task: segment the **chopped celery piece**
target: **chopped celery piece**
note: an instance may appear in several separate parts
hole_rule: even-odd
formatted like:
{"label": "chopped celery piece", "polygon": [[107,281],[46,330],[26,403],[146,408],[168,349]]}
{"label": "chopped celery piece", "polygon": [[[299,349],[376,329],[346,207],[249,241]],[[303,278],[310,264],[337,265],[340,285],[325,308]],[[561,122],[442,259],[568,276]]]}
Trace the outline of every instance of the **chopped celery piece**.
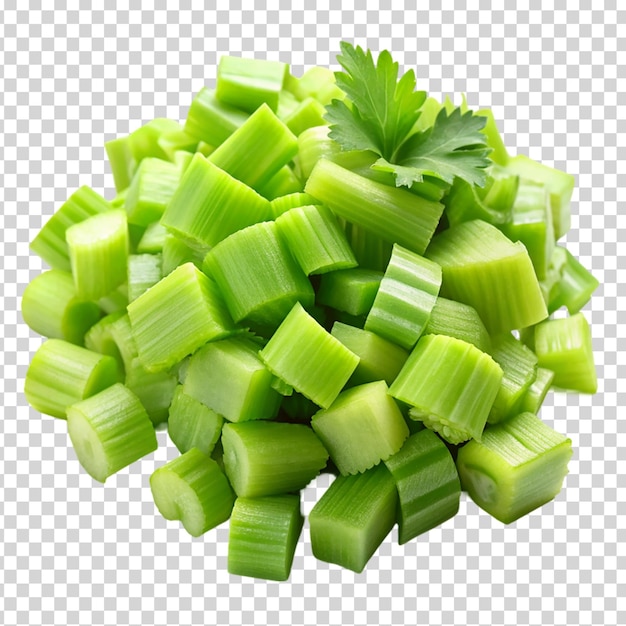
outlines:
{"label": "chopped celery piece", "polygon": [[137,254],[156,254],[162,252],[167,234],[167,229],[159,222],[155,222],[147,226],[137,246],[136,250]]}
{"label": "chopped celery piece", "polygon": [[524,155],[518,155],[509,159],[506,165],[507,169],[525,179],[538,183],[544,184],[549,193],[555,239],[559,239],[569,230],[571,221],[570,203],[575,183],[574,177],[566,173],[535,161]]}
{"label": "chopped celery piece", "polygon": [[383,276],[382,272],[359,268],[338,270],[323,275],[315,298],[318,303],[355,316],[366,315],[370,311],[379,288]]}
{"label": "chopped celery piece", "polygon": [[200,271],[191,263],[186,263],[175,270],[135,300],[128,305],[128,313],[139,357],[146,368],[152,371],[168,369],[187,355],[193,352],[208,341],[220,339],[233,333],[234,327],[215,283]]}
{"label": "chopped celery piece", "polygon": [[218,100],[245,111],[252,113],[265,103],[273,112],[277,112],[279,95],[288,72],[288,65],[282,62],[260,59],[236,57],[223,55],[220,60],[217,72],[217,83],[216,96]]}
{"label": "chopped celery piece", "polygon": [[125,312],[118,312],[115,318],[111,322],[109,328],[109,333],[117,348],[124,365],[124,369],[130,369],[134,366],[134,362],[138,355],[137,347],[133,335],[129,315]]}
{"label": "chopped celery piece", "polygon": [[269,203],[252,189],[208,161],[200,154],[196,153],[161,220],[161,224],[181,238],[195,245],[214,246],[229,235],[245,227],[271,218],[271,211]]}
{"label": "chopped celery piece", "polygon": [[420,197],[406,190],[379,183],[360,176],[326,159],[321,159],[315,166],[305,186],[305,190],[331,209],[339,216],[372,232],[385,241],[398,244],[418,254],[423,254],[433,235],[443,211],[443,205]]}
{"label": "chopped celery piece", "polygon": [[116,383],[119,377],[117,363],[113,357],[96,353],[60,339],[48,339],[39,348],[33,357],[25,377],[24,394],[30,405],[42,413],[65,419],[67,407],[96,393]]}
{"label": "chopped celery piece", "polygon": [[125,206],[128,216],[128,222],[135,225],[146,226],[160,219],[178,186],[180,179],[180,170],[178,166],[172,163],[155,158],[147,158],[142,161],[134,175],[126,196]]}
{"label": "chopped celery piece", "polygon": [[326,408],[331,405],[358,365],[359,358],[348,350],[340,341],[333,337],[306,312],[300,303],[296,303],[270,340],[260,353],[261,358],[269,370],[285,382],[320,406]]}
{"label": "chopped celery piece", "polygon": [[112,324],[125,315],[124,311],[118,311],[102,318],[89,329],[85,335],[84,340],[85,347],[89,350],[97,353],[111,356],[116,360],[118,365],[119,381],[123,383],[125,369],[124,362],[117,344],[112,333]]}
{"label": "chopped celery piece", "polygon": [[567,465],[572,455],[571,440],[556,432],[531,413],[522,413],[485,431],[481,442],[471,441],[458,451],[457,466],[463,487],[477,504],[501,522],[508,524],[551,500],[559,493],[564,478],[568,472]]}
{"label": "chopped celery piece", "polygon": [[234,422],[261,419],[272,419],[277,415],[282,396],[272,387],[273,376],[258,357],[259,345],[245,336],[238,336],[206,344],[191,357],[187,371],[184,386],[185,393],[199,401],[228,420]]}
{"label": "chopped celery piece", "polygon": [[283,120],[287,126],[295,136],[299,136],[304,131],[310,128],[321,126],[325,124],[324,116],[325,112],[325,107],[318,101],[315,98],[307,97],[297,106],[297,108],[288,114]]}
{"label": "chopped celery piece", "polygon": [[314,304],[314,292],[312,286],[291,254],[286,244],[279,235],[278,226],[273,222],[264,222],[246,228],[231,235],[212,248],[205,260],[203,268],[216,280],[228,308],[235,322],[242,322],[263,333],[274,331],[297,301],[308,307]]}
{"label": "chopped celery piece", "polygon": [[358,573],[362,572],[371,557],[395,524],[398,495],[392,476],[383,464],[361,474],[337,477],[313,508],[309,516],[312,550],[315,557],[323,561],[337,564]]}
{"label": "chopped celery piece", "polygon": [[583,314],[579,312],[567,318],[546,320],[535,327],[534,338],[534,345],[539,367],[550,369],[555,373],[553,385],[560,388],[594,394],[597,390],[597,376],[594,362],[592,340],[589,325]]}
{"label": "chopped celery piece", "polygon": [[459,224],[437,235],[428,248],[427,257],[441,265],[443,271],[442,296],[468,304],[476,310],[488,331],[494,335],[534,324],[546,318],[547,311],[528,251],[521,242],[513,243],[495,227],[481,220],[474,220]]}
{"label": "chopped celery piece", "polygon": [[273,375],[271,386],[276,392],[285,397],[293,395],[294,391],[293,387],[285,382],[281,379]]}
{"label": "chopped celery piece", "polygon": [[276,495],[259,498],[237,498],[230,518],[228,550],[228,573],[236,575],[254,577],[269,580],[284,581],[289,578],[295,550],[302,530],[304,519],[300,510],[300,495]]}
{"label": "chopped celery piece", "polygon": [[223,143],[209,155],[208,160],[242,182],[257,190],[265,184],[285,165],[297,154],[297,139],[285,125],[276,116],[267,105],[263,104]]}
{"label": "chopped celery piece", "polygon": [[538,360],[535,354],[520,341],[510,334],[505,334],[494,339],[491,355],[495,362],[501,367],[503,374],[501,384],[488,417],[488,422],[492,424],[497,423],[519,412],[520,403],[536,377]]}
{"label": "chopped celery piece", "polygon": [[342,392],[329,408],[322,409],[313,416],[311,425],[328,451],[332,460],[343,475],[362,472],[388,458],[399,450],[409,434],[408,428],[395,401],[388,393],[387,384],[381,380],[354,387]]}
{"label": "chopped celery piece", "polygon": [[291,492],[305,487],[327,463],[328,453],[314,432],[307,425],[259,421],[254,421],[237,424],[225,423],[222,432],[222,440],[226,473],[236,494],[241,497],[257,497]]}
{"label": "chopped celery piece", "polygon": [[277,116],[284,122],[288,116],[296,110],[300,104],[300,100],[293,95],[288,89],[283,88],[280,92],[278,98],[278,103],[276,111]]}
{"label": "chopped celery piece", "polygon": [[68,228],[66,235],[74,281],[78,296],[87,299],[96,299],[106,296],[116,288],[127,280],[127,262],[129,245],[126,212],[116,209],[90,217]]}
{"label": "chopped celery piece", "polygon": [[153,426],[141,402],[130,390],[119,382],[94,395],[67,408],[67,418],[68,432],[80,464],[95,480],[104,483],[107,478],[157,449],[157,440]]}
{"label": "chopped celery piece", "polygon": [[520,183],[512,210],[511,221],[501,226],[501,230],[513,241],[521,241],[525,246],[532,261],[538,280],[544,280],[552,257],[555,244],[551,212],[549,204],[549,198],[544,186],[522,180]]}
{"label": "chopped celery piece", "polygon": [[453,458],[442,440],[428,429],[423,429],[408,438],[401,449],[384,462],[393,477],[399,495],[398,520],[399,528],[398,537],[399,543],[403,544],[417,536],[441,524],[458,513],[461,490],[459,478]]}
{"label": "chopped celery piece", "polygon": [[73,225],[83,221],[89,217],[110,210],[110,204],[96,192],[87,186],[83,186],[71,195],[68,199],[50,218],[30,244],[30,249],[42,258],[51,268],[70,271],[71,267],[69,252],[66,240],[66,231]]}
{"label": "chopped celery piece", "polygon": [[270,204],[272,217],[275,219],[290,209],[309,205],[313,205],[317,202],[313,197],[306,193],[302,192],[296,192],[280,196],[273,199]]}
{"label": "chopped celery piece", "polygon": [[107,315],[119,312],[125,312],[128,302],[128,288],[126,282],[105,296],[98,299],[98,304],[102,311]]}
{"label": "chopped celery piece", "polygon": [[486,206],[505,214],[510,217],[511,210],[514,204],[520,183],[519,177],[506,169],[494,163],[487,170],[488,174],[487,181],[483,188],[475,187],[476,194]]}
{"label": "chopped celery piece", "polygon": [[223,417],[186,393],[181,385],[177,385],[171,404],[169,408],[168,433],[171,439],[181,453],[187,452],[193,448],[197,448],[206,455],[211,455],[220,436],[224,421]]}
{"label": "chopped celery piece", "polygon": [[190,535],[197,537],[226,521],[230,515],[235,501],[235,497],[226,477],[216,462],[197,448],[193,448],[159,468],[150,476],[150,486],[156,506],[166,520],[180,520],[185,529]]}
{"label": "chopped celery piece", "polygon": [[395,244],[393,248],[392,255],[365,323],[365,329],[373,332],[409,350],[413,347],[424,330],[436,301],[441,284],[442,276],[441,268],[435,263]]}
{"label": "chopped celery piece", "polygon": [[369,331],[344,324],[340,322],[335,322],[330,333],[352,352],[359,357],[360,361],[349,382],[354,385],[384,380],[388,386],[392,384],[409,356],[409,352],[397,345]]}
{"label": "chopped celery piece", "polygon": [[575,314],[583,308],[599,285],[599,281],[566,249],[560,246],[556,246],[553,256],[553,263],[556,257],[562,257],[557,261],[560,267],[559,279],[557,285],[556,292],[548,305],[550,313],[565,305],[570,314]]}
{"label": "chopped celery piece", "polygon": [[458,339],[442,335],[429,335],[420,339],[389,391],[393,397],[412,406],[409,417],[422,422],[429,428],[436,431],[449,443],[459,443],[472,438],[480,440],[490,410],[500,387],[502,376],[502,369],[489,355],[482,352],[473,345]]}
{"label": "chopped celery piece", "polygon": [[132,180],[137,164],[132,152],[129,140],[129,136],[123,136],[107,141],[104,145],[108,158],[113,176],[116,190],[119,193],[126,191]]}
{"label": "chopped celery piece", "polygon": [[369,231],[358,225],[349,222],[345,224],[346,234],[358,262],[360,268],[372,270],[378,272],[385,272],[392,254],[393,244],[380,238],[377,234]]}
{"label": "chopped celery piece", "polygon": [[320,91],[324,90],[328,85],[335,85],[335,77],[333,72],[329,68],[323,67],[316,66],[309,68],[299,79],[289,75],[285,83],[285,88],[289,89],[299,100],[303,100],[308,97],[317,97]]}
{"label": "chopped celery piece", "polygon": [[167,156],[172,163],[176,163],[177,159],[183,159],[181,155],[185,153],[190,154],[194,153],[197,149],[198,139],[188,134],[182,128],[165,132],[158,138],[157,142],[159,146]]}
{"label": "chopped celery piece", "polygon": [[302,192],[303,186],[297,173],[289,165],[285,165],[264,184],[259,186],[258,190],[261,195],[271,201],[276,198],[284,195]]}
{"label": "chopped celery piece", "polygon": [[171,234],[167,234],[164,241],[162,249],[162,273],[163,277],[167,276],[179,266],[191,262],[199,269],[203,268],[202,267],[203,260],[208,250],[208,247],[197,247],[189,245],[175,235]]}
{"label": "chopped celery piece", "polygon": [[292,209],[281,215],[276,220],[280,236],[284,238],[288,245],[291,252],[296,259],[305,274],[322,274],[336,270],[347,269],[356,267],[357,262],[347,240],[336,219],[330,210],[322,206],[309,205]]}
{"label": "chopped celery piece", "polygon": [[441,334],[457,338],[472,344],[482,351],[491,352],[491,339],[480,317],[474,308],[466,304],[438,296],[423,334],[425,335],[434,334]]}
{"label": "chopped celery piece", "polygon": [[98,304],[78,298],[72,275],[68,272],[53,269],[44,272],[32,280],[24,290],[21,303],[22,314],[25,322],[31,329],[45,337],[62,339],[82,346],[85,334],[99,319],[101,313]]}
{"label": "chopped celery piece", "polygon": [[487,140],[487,144],[492,150],[489,155],[489,158],[499,165],[504,166],[507,164],[510,158],[504,144],[491,109],[481,109],[474,113],[488,119],[482,131],[486,136]]}
{"label": "chopped celery piece", "polygon": [[340,152],[341,148],[337,143],[328,137],[329,128],[326,124],[322,126],[316,126],[306,129],[298,135],[298,150],[295,160],[297,162],[302,179],[304,180],[308,179],[314,167],[319,160],[323,158],[330,158]]}
{"label": "chopped celery piece", "polygon": [[530,386],[520,401],[519,410],[522,412],[529,412],[534,414],[538,414],[545,398],[552,385],[555,375],[553,371],[538,366],[535,381]]}
{"label": "chopped celery piece", "polygon": [[244,111],[221,102],[216,98],[215,91],[203,87],[192,101],[183,130],[192,137],[211,146],[218,146],[222,143],[238,128],[247,120],[248,114]]}
{"label": "chopped celery piece", "polygon": [[132,362],[130,367],[126,368],[125,385],[139,398],[146,410],[150,419],[155,426],[167,421],[169,410],[177,383],[177,378],[166,371],[153,372],[146,369],[137,356]]}
{"label": "chopped celery piece", "polygon": [[139,254],[137,255],[130,255],[128,259],[128,301],[132,302],[160,280],[162,277],[162,256],[159,254]]}

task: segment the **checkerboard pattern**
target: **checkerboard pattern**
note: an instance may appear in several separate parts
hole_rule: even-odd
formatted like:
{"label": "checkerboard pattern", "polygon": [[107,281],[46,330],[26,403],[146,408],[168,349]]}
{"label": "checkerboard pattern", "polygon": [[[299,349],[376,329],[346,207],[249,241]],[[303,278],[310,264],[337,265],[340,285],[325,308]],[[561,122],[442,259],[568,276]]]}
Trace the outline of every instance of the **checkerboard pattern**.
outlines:
{"label": "checkerboard pattern", "polygon": [[[1,624],[169,624],[427,624],[557,624],[626,624],[626,420],[617,415],[626,404],[626,256],[617,250],[626,243],[626,91],[626,11],[618,0],[524,0],[502,3],[488,0],[403,2],[353,0],[320,2],[276,0],[222,3],[154,0],[92,4],[76,1],[4,0],[0,13],[0,205],[0,313],[2,321],[0,452],[0,618]],[[404,68],[415,68],[420,85],[436,96],[466,92],[470,107],[492,107],[509,148],[576,175],[572,227],[565,244],[603,283],[584,312],[591,322],[600,386],[598,395],[550,394],[541,417],[573,440],[575,451],[564,489],[555,501],[506,528],[464,498],[456,518],[400,548],[395,530],[360,576],[313,559],[306,525],[288,582],[279,584],[231,576],[226,572],[227,526],[194,540],[159,516],[151,499],[148,481],[151,471],[176,454],[163,431],[158,452],[99,485],[80,468],[67,438],[65,423],[29,410],[21,391],[28,362],[41,341],[23,323],[18,309],[24,287],[43,267],[27,246],[44,222],[72,191],[84,183],[112,198],[113,183],[103,143],[157,116],[184,120],[194,93],[214,81],[220,54],[251,55],[290,62],[296,75],[315,64],[337,67],[334,59],[343,38],[377,50],[390,49]],[[305,514],[329,484],[326,476],[305,491]]]}

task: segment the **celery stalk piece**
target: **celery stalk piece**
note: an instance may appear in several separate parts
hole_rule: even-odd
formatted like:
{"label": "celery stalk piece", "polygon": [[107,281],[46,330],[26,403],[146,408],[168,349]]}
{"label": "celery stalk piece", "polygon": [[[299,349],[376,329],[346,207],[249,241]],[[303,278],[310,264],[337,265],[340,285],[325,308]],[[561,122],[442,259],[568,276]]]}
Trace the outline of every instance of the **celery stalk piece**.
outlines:
{"label": "celery stalk piece", "polygon": [[139,398],[146,410],[150,419],[155,426],[167,422],[170,407],[178,381],[175,376],[166,371],[151,372],[144,367],[138,357],[132,361],[130,368],[126,368],[125,385]]}
{"label": "celery stalk piece", "polygon": [[118,366],[119,382],[123,382],[125,377],[125,365],[115,339],[113,338],[112,329],[112,324],[125,315],[124,311],[118,311],[102,318],[89,329],[85,335],[84,340],[85,347],[89,350],[97,353],[112,356],[116,361]]}
{"label": "celery stalk piece", "polygon": [[305,487],[319,472],[325,466],[328,459],[328,453],[314,432],[307,425],[259,421],[252,421],[238,424],[225,423],[222,430],[222,440],[226,473],[235,492],[240,497],[257,497],[291,492]]}
{"label": "celery stalk piece", "polygon": [[506,166],[510,158],[507,151],[501,136],[491,109],[483,109],[475,112],[475,115],[479,115],[488,119],[482,131],[487,139],[487,144],[492,150],[489,156],[490,159],[501,166]]}
{"label": "celery stalk piece", "polygon": [[303,184],[294,169],[289,165],[285,165],[277,171],[266,183],[258,187],[259,194],[271,201],[276,198],[284,195],[303,192]]}
{"label": "celery stalk piece", "polygon": [[340,152],[341,148],[337,143],[328,137],[329,129],[328,125],[320,125],[306,129],[298,135],[298,151],[295,159],[299,167],[300,173],[303,180],[307,180],[316,164],[320,159],[324,158],[328,159]]}
{"label": "celery stalk piece", "polygon": [[535,270],[538,279],[541,280],[545,278],[552,256],[555,244],[553,225],[548,193],[543,185],[521,180],[512,210],[511,221],[500,228],[511,241],[521,241],[527,249]]}
{"label": "celery stalk piece", "polygon": [[291,252],[306,275],[321,274],[338,270],[353,268],[357,266],[357,262],[344,233],[331,211],[325,207],[311,205],[303,207],[294,208],[281,215],[276,220],[280,236],[284,238]]}
{"label": "celery stalk piece", "polygon": [[478,505],[504,524],[509,524],[553,499],[559,493],[564,478],[568,472],[567,466],[572,454],[571,440],[556,432],[531,413],[522,413],[485,431],[481,442],[471,441],[458,451],[457,467],[463,488]]}
{"label": "celery stalk piece", "polygon": [[176,121],[165,118],[155,118],[132,132],[128,137],[131,150],[135,160],[138,166],[145,158],[155,158],[163,160],[167,160],[167,155],[159,145],[159,139],[164,134],[182,130],[180,124]]}
{"label": "celery stalk piece", "polygon": [[480,317],[474,308],[468,305],[441,297],[438,297],[433,308],[429,319],[423,333],[424,335],[435,334],[441,334],[457,338],[472,344],[482,351],[491,352],[491,339]]}
{"label": "celery stalk piece", "polygon": [[520,403],[535,379],[537,374],[537,356],[520,341],[510,334],[505,334],[494,339],[491,355],[494,360],[501,368],[503,372],[502,381],[488,418],[489,424],[495,424],[519,412]]}
{"label": "celery stalk piece", "polygon": [[489,412],[498,392],[503,375],[500,367],[489,355],[482,352],[473,345],[458,339],[442,335],[429,335],[420,339],[389,391],[393,397],[412,406],[409,417],[422,422],[429,428],[437,432],[449,443],[459,443],[472,438],[480,440]]}
{"label": "celery stalk piece", "polygon": [[285,397],[293,395],[294,391],[293,387],[285,382],[281,379],[273,375],[271,386],[276,392]]}
{"label": "celery stalk piece", "polygon": [[330,272],[322,276],[316,297],[318,303],[355,316],[366,315],[370,311],[379,288],[383,276],[382,272],[359,268],[352,268]]}
{"label": "celery stalk piece", "polygon": [[369,331],[344,324],[340,322],[335,322],[330,333],[352,352],[358,356],[360,360],[357,367],[349,381],[353,386],[382,380],[391,385],[407,360],[409,355],[408,351],[393,343]]}
{"label": "celery stalk piece", "polygon": [[328,451],[332,460],[343,475],[360,473],[385,460],[398,451],[409,435],[408,428],[396,403],[388,393],[387,384],[381,380],[362,385],[343,391],[329,408],[320,410],[313,416],[311,424],[314,430]]}
{"label": "celery stalk piece", "polygon": [[132,302],[145,292],[162,278],[162,258],[161,254],[139,254],[137,255],[130,255],[128,259],[128,301]]}
{"label": "celery stalk piece", "polygon": [[126,283],[124,283],[105,296],[98,299],[97,303],[101,310],[107,315],[120,312],[124,313],[128,304],[128,288]]}
{"label": "celery stalk piece", "polygon": [[132,152],[129,140],[129,136],[123,136],[107,141],[104,145],[112,172],[116,191],[120,193],[127,190],[132,180],[135,171],[137,167],[137,162]]}
{"label": "celery stalk piece", "polygon": [[138,254],[156,254],[162,252],[167,234],[167,229],[159,222],[154,222],[146,227],[141,239],[137,245],[136,252]]}
{"label": "celery stalk piece", "polygon": [[424,330],[436,301],[442,281],[442,271],[440,265],[395,244],[392,251],[392,255],[365,323],[365,329],[375,333],[388,340],[408,350],[413,347]]}
{"label": "celery stalk piece", "polygon": [[306,308],[314,304],[313,288],[280,236],[275,222],[264,222],[245,228],[224,239],[209,252],[203,265],[204,271],[215,279],[230,313],[236,322],[243,322],[262,334],[273,332],[297,302],[301,302]]}
{"label": "celery stalk piece", "polygon": [[185,133],[198,140],[212,146],[218,146],[222,143],[249,118],[246,112],[219,101],[216,97],[214,90],[203,87],[192,101],[187,117],[184,128]]}
{"label": "celery stalk piece", "polygon": [[440,203],[429,201],[403,189],[388,186],[362,177],[326,159],[321,159],[315,166],[308,179],[305,190],[331,209],[337,215],[372,232],[385,241],[398,244],[418,254],[423,254],[433,235],[444,208]]}
{"label": "celery stalk piece", "polygon": [[197,448],[193,448],[159,468],[150,476],[150,485],[156,507],[166,520],[180,520],[184,528],[190,535],[197,537],[225,522],[230,516],[235,501],[235,497],[226,477],[216,462]]}
{"label": "celery stalk piece", "polygon": [[395,524],[398,495],[392,476],[383,464],[361,474],[337,477],[313,508],[309,516],[312,550],[315,557],[325,562],[334,563],[358,573],[362,572],[367,563]]}
{"label": "celery stalk piece", "polygon": [[125,206],[128,216],[128,223],[146,227],[153,222],[159,220],[168,205],[178,186],[181,174],[179,167],[175,164],[155,158],[145,158],[138,167],[134,175],[126,196]]}
{"label": "celery stalk piece", "polygon": [[130,321],[128,314],[120,311],[115,314],[115,318],[111,322],[108,331],[118,350],[120,356],[124,365],[124,370],[130,370],[134,365],[135,360],[138,356],[138,350],[132,332]]}
{"label": "celery stalk piece", "polygon": [[219,101],[251,113],[255,112],[261,105],[266,104],[274,113],[277,112],[279,95],[289,69],[286,63],[262,59],[245,58],[223,55],[218,66],[216,96]]}
{"label": "celery stalk piece", "polygon": [[297,139],[285,125],[276,116],[267,105],[263,104],[223,143],[209,155],[208,160],[240,181],[257,190],[267,183],[282,167],[290,162],[297,152]]}
{"label": "celery stalk piece", "polygon": [[545,185],[550,197],[550,202],[555,239],[559,239],[569,230],[571,221],[570,203],[575,183],[574,177],[566,173],[535,161],[524,155],[518,155],[509,159],[506,165],[507,169],[521,178]]}
{"label": "celery stalk piece", "polygon": [[106,296],[116,288],[127,280],[127,261],[129,244],[126,213],[118,209],[92,216],[68,228],[66,235],[73,275],[77,293],[80,297],[91,300]]}
{"label": "celery stalk piece", "polygon": [[317,201],[311,196],[303,192],[294,192],[274,198],[270,203],[272,217],[275,219],[290,209],[304,206],[317,204]]}
{"label": "celery stalk piece", "polygon": [[546,320],[535,327],[534,344],[539,367],[550,369],[555,373],[553,384],[559,388],[593,394],[597,392],[597,376],[594,362],[592,340],[589,325],[583,314],[579,312],[567,318]]}
{"label": "celery stalk piece", "polygon": [[39,348],[32,359],[25,378],[24,395],[31,406],[42,413],[56,417],[66,419],[66,408],[116,383],[119,375],[116,361],[113,357],[96,353],[60,339],[48,339]]}
{"label": "celery stalk piece", "polygon": [[171,273],[178,267],[187,263],[193,263],[198,269],[202,269],[203,260],[208,251],[208,246],[200,247],[190,246],[174,234],[167,234],[164,241],[162,251],[162,273],[163,277],[167,276]]}
{"label": "celery stalk piece", "polygon": [[521,242],[513,243],[495,227],[481,220],[474,220],[459,224],[438,234],[433,240],[427,251],[427,257],[441,265],[443,271],[442,296],[468,304],[476,310],[488,331],[493,335],[532,325],[548,317],[546,307],[528,252]]}
{"label": "celery stalk piece", "polygon": [[158,138],[157,142],[159,146],[167,156],[172,163],[175,163],[182,153],[192,154],[197,150],[198,140],[187,133],[182,129],[179,129],[165,132]]}
{"label": "celery stalk piece", "polygon": [[228,572],[233,575],[248,576],[267,580],[286,581],[289,577],[296,547],[303,527],[304,519],[300,510],[300,495],[278,495],[259,498],[237,498],[231,516],[229,528],[228,559]]}
{"label": "celery stalk piece", "polygon": [[511,210],[515,202],[520,183],[520,180],[518,176],[509,172],[506,168],[494,163],[487,170],[488,174],[487,181],[484,187],[475,187],[476,194],[485,205],[510,217]]}
{"label": "celery stalk piece", "polygon": [[128,305],[128,313],[140,360],[148,370],[153,371],[168,369],[187,355],[192,353],[206,342],[223,338],[233,333],[235,329],[215,283],[200,271],[191,263],[186,263],[175,270],[135,300]]}
{"label": "celery stalk piece", "polygon": [[109,206],[114,209],[119,208],[124,208],[125,203],[125,199],[127,194],[128,188],[116,193],[115,197],[109,201]]}
{"label": "celery stalk piece", "polygon": [[200,154],[195,154],[189,166],[161,220],[161,224],[179,237],[193,245],[214,246],[229,235],[252,224],[272,218],[269,202],[249,187],[207,160]]}
{"label": "celery stalk piece", "polygon": [[117,383],[84,400],[75,403],[67,409],[67,420],[68,432],[80,464],[94,479],[102,483],[110,476],[157,449],[157,441],[154,429],[143,406],[137,397],[121,383]]}
{"label": "celery stalk piece", "polygon": [[303,100],[308,97],[317,97],[320,91],[324,91],[329,85],[335,85],[335,77],[333,71],[328,68],[319,66],[314,66],[310,68],[299,78],[289,75],[285,82],[285,88],[291,91],[298,100]]}
{"label": "celery stalk piece", "polygon": [[259,354],[268,369],[275,375],[320,406],[326,408],[332,404],[358,365],[359,359],[338,340],[333,337],[306,312],[300,303],[296,303],[269,341]]}
{"label": "celery stalk piece", "polygon": [[399,495],[398,520],[399,527],[398,540],[401,545],[450,519],[458,512],[461,492],[460,481],[454,461],[445,444],[431,430],[423,429],[408,438],[400,450],[384,462],[393,477]]}
{"label": "celery stalk piece", "polygon": [[48,338],[59,338],[79,345],[83,344],[85,334],[100,318],[100,309],[97,303],[83,300],[77,296],[72,275],[62,270],[53,269],[42,273],[31,281],[24,290],[21,303],[22,314],[25,322],[32,330]]}
{"label": "celery stalk piece", "polygon": [[310,128],[322,126],[326,123],[324,118],[325,112],[325,107],[318,101],[314,98],[308,97],[298,104],[297,108],[291,112],[283,120],[287,126],[295,136],[299,136],[304,131]]}
{"label": "celery stalk piece", "polygon": [[197,448],[206,455],[211,455],[220,436],[224,421],[223,417],[186,393],[181,385],[177,385],[171,404],[169,408],[168,431],[170,438],[181,453],[187,452],[193,448]]}
{"label": "celery stalk piece", "polygon": [[301,101],[292,94],[288,89],[283,88],[279,93],[278,100],[278,104],[275,112],[281,121],[285,122],[286,118],[294,112],[298,107]]}
{"label": "celery stalk piece", "polygon": [[538,414],[545,398],[552,385],[555,375],[553,371],[538,366],[535,381],[530,386],[522,398],[519,407],[520,412],[529,412],[534,414]]}
{"label": "celery stalk piece", "polygon": [[96,192],[87,186],[83,186],[73,193],[68,199],[50,218],[30,244],[30,249],[43,259],[51,268],[71,272],[71,266],[69,252],[66,240],[66,232],[68,228],[94,215],[111,210],[110,204]]}
{"label": "celery stalk piece", "polygon": [[258,357],[259,345],[245,336],[237,336],[209,343],[196,352],[191,358],[187,371],[184,386],[185,393],[205,405],[231,422],[274,418],[278,411],[282,396],[272,386],[273,376]]}
{"label": "celery stalk piece", "polygon": [[145,232],[146,227],[135,224],[127,223],[128,232],[129,248],[129,253],[135,253],[138,245],[142,238]]}
{"label": "celery stalk piece", "polygon": [[380,238],[377,234],[369,231],[358,225],[347,222],[345,226],[346,235],[354,252],[356,258],[360,268],[372,270],[378,272],[385,272],[392,254],[393,244]]}
{"label": "celery stalk piece", "polygon": [[554,263],[555,256],[562,258],[558,261],[560,268],[560,275],[555,295],[549,303],[549,311],[553,311],[563,306],[567,307],[568,312],[572,315],[578,312],[583,308],[599,285],[599,281],[566,249],[557,245],[552,258]]}

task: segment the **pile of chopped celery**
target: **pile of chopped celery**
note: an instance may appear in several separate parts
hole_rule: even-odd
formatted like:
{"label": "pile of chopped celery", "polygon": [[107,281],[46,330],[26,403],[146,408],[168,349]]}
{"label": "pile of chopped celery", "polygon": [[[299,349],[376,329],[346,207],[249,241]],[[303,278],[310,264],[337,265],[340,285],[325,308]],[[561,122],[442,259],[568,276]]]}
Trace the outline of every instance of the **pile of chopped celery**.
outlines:
{"label": "pile of chopped celery", "polygon": [[483,509],[507,525],[558,495],[572,454],[571,441],[536,417],[548,392],[554,388],[594,394],[597,384],[589,325],[582,311],[599,283],[558,241],[569,229],[574,177],[521,155],[508,155],[490,110],[474,112],[417,92],[412,70],[398,78],[398,66],[385,51],[375,61],[370,53],[343,43],[338,73],[317,66],[296,79],[285,63],[224,56],[219,63],[216,89],[203,88],[192,101],[185,124],[160,118],[105,144],[118,194],[108,201],[87,186],[76,190],[44,226],[30,246],[50,267],[26,286],[21,305],[25,322],[46,339],[34,356],[25,380],[25,397],[36,410],[65,420],[80,465],[99,482],[157,449],[156,427],[165,427],[181,455],[155,471],[149,479],[156,507],[167,520],[179,520],[190,535],[199,536],[230,519],[228,570],[234,574],[277,580],[287,580],[302,529],[300,492],[323,471],[337,476],[309,514],[310,539],[315,557],[360,572],[395,525],[402,544],[455,516],[463,489]]}

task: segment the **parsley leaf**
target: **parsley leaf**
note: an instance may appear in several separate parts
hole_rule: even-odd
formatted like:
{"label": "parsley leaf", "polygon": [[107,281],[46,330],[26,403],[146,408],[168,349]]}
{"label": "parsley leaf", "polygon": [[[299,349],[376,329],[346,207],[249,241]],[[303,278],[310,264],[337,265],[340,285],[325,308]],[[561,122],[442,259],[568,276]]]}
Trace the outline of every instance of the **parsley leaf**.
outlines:
{"label": "parsley leaf", "polygon": [[433,126],[422,132],[414,133],[401,147],[394,163],[390,162],[383,158],[378,160],[372,167],[378,170],[392,172],[396,177],[396,186],[410,186],[415,182],[421,182],[424,175],[437,177],[449,183],[453,182],[454,177],[458,177],[473,185],[484,186],[486,179],[485,169],[491,162],[486,158],[490,150],[486,145],[486,138],[481,131],[486,122],[486,117],[473,115],[471,111],[461,113],[461,108],[455,108],[449,115],[443,107],[437,116]]}
{"label": "parsley leaf", "polygon": [[326,119],[330,124],[330,138],[338,142],[344,150],[370,150],[380,157],[372,167],[395,175],[397,186],[410,186],[415,182],[421,182],[424,176],[434,176],[451,184],[456,176],[471,184],[483,186],[486,180],[485,168],[489,165],[486,137],[481,131],[487,118],[473,115],[471,111],[463,112],[462,108],[450,110],[448,102],[442,106],[431,126],[417,133],[415,126],[426,98],[425,91],[415,91],[416,82],[414,73],[411,69],[398,80],[398,63],[394,62],[388,50],[381,52],[375,64],[370,51],[341,42],[341,53],[337,59],[345,71],[335,73],[337,85],[347,94],[348,101],[333,100],[327,107]]}
{"label": "parsley leaf", "polygon": [[330,138],[338,142],[344,149],[371,150],[387,160],[393,160],[397,150],[406,139],[420,114],[419,109],[427,97],[424,91],[415,91],[415,76],[412,70],[405,73],[398,82],[398,63],[393,61],[389,51],[382,51],[375,65],[370,51],[364,52],[361,47],[341,42],[342,55],[336,57],[346,72],[335,73],[337,85],[346,93],[352,104],[349,108],[344,101],[335,100],[328,106],[326,118],[330,123]]}

